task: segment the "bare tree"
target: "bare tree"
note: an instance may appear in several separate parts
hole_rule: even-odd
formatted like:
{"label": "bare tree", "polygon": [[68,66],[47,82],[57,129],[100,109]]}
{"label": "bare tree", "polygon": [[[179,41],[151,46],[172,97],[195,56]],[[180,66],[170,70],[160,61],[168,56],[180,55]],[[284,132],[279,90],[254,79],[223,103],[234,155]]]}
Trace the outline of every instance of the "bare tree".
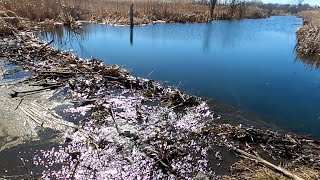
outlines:
{"label": "bare tree", "polygon": [[229,9],[230,17],[233,18],[233,16],[237,8],[241,3],[241,0],[230,0],[229,7]]}
{"label": "bare tree", "polygon": [[242,19],[245,13],[245,6],[246,8],[245,2],[241,2],[239,8],[239,18]]}
{"label": "bare tree", "polygon": [[209,6],[210,18],[212,19],[213,18],[213,14],[215,7],[217,3],[217,0],[209,0]]}
{"label": "bare tree", "polygon": [[305,0],[297,0],[297,12],[299,12],[301,6],[304,1]]}
{"label": "bare tree", "polygon": [[300,5],[305,1],[303,0],[297,0],[297,4]]}

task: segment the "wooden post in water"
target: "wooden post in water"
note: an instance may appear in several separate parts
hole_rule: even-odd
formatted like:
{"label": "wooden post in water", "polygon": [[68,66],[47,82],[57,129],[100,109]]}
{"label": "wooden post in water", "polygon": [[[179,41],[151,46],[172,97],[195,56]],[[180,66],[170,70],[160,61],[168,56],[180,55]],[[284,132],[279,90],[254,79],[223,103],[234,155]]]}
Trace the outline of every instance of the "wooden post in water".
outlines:
{"label": "wooden post in water", "polygon": [[133,14],[133,4],[131,4],[130,9],[130,26],[132,29],[134,25]]}
{"label": "wooden post in water", "polygon": [[133,27],[130,27],[130,43],[132,47],[133,45]]}
{"label": "wooden post in water", "polygon": [[133,4],[131,4],[130,9],[130,14],[129,12],[130,16],[130,43],[132,47],[133,44],[133,29],[134,25],[133,14]]}

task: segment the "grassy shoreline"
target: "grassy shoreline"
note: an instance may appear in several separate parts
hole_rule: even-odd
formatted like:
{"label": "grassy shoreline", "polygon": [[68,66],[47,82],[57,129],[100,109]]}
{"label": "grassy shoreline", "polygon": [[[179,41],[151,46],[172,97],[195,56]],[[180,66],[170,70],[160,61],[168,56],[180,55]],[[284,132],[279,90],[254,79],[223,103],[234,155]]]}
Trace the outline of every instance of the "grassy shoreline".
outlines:
{"label": "grassy shoreline", "polygon": [[[81,104],[77,110],[90,109],[90,118],[82,122],[76,127],[67,125],[75,130],[67,136],[67,147],[50,151],[43,151],[43,156],[39,155],[36,162],[45,167],[51,163],[57,163],[53,159],[63,164],[63,168],[53,171],[47,167],[41,176],[45,178],[54,177],[64,179],[87,179],[92,177],[103,179],[129,178],[134,179],[141,177],[148,179],[156,177],[161,178],[229,179],[246,178],[250,179],[286,178],[281,173],[264,166],[263,162],[255,163],[245,152],[249,153],[259,160],[258,153],[265,159],[270,159],[276,165],[283,164],[283,168],[306,179],[318,179],[320,167],[320,142],[315,140],[299,136],[287,134],[280,134],[267,130],[260,130],[248,127],[214,123],[215,114],[208,110],[206,103],[195,97],[187,95],[175,88],[167,88],[152,80],[133,77],[125,70],[116,65],[107,65],[95,59],[82,59],[71,53],[49,48],[48,43],[39,41],[30,33],[26,33],[32,26],[24,25],[22,18],[8,12],[4,18],[0,18],[5,29],[1,35],[2,42],[0,51],[0,55],[23,67],[34,71],[35,75],[30,78],[30,82],[47,86],[54,84],[54,88],[67,92],[72,102]],[[223,176],[217,176],[212,172],[222,163],[228,160],[230,154],[234,155],[237,162],[221,167],[230,170],[231,174]],[[160,102],[159,106],[148,105],[148,102]],[[18,22],[10,23],[10,19],[18,18]],[[19,30],[18,25],[24,26],[25,31]],[[118,91],[111,91],[116,87]],[[39,122],[39,127],[44,126]]]}
{"label": "grassy shoreline", "polygon": [[[122,1],[108,0],[96,0],[88,1],[82,0],[78,1],[68,0],[59,1],[51,0],[29,0],[23,3],[18,1],[2,0],[0,3],[0,7],[16,12],[19,16],[30,19],[32,21],[52,23],[52,21],[58,21],[67,24],[77,21],[92,21],[113,24],[118,24],[125,25],[129,24],[129,9],[132,2],[127,0]],[[154,21],[175,22],[179,22],[183,23],[188,22],[206,22],[212,19],[232,19],[255,18],[264,18],[268,17],[268,10],[260,8],[258,6],[251,4],[245,4],[240,1],[234,1],[234,4],[216,4],[212,15],[210,15],[208,4],[188,0],[166,1],[152,1],[135,1],[133,4],[134,10],[133,12],[135,25],[152,23]]]}
{"label": "grassy shoreline", "polygon": [[303,59],[307,57],[313,57],[308,59],[310,59],[316,60],[314,59],[320,59],[320,10],[314,10],[312,11],[305,11],[299,12],[298,16],[303,18],[303,25],[298,29],[296,33],[297,35],[297,44],[296,49],[299,54],[297,55]]}

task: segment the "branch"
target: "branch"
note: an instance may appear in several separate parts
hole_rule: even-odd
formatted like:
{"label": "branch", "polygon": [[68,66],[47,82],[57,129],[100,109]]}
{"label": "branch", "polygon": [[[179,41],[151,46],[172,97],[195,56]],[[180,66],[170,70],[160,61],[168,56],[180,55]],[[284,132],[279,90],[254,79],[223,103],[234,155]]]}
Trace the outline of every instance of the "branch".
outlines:
{"label": "branch", "polygon": [[242,155],[242,157],[244,157],[254,161],[256,161],[262,164],[271,169],[281,173],[285,176],[294,180],[305,180],[293,174],[288,171],[287,170],[273,164],[265,160],[257,155],[253,155],[242,150],[235,148],[233,150],[238,153]]}

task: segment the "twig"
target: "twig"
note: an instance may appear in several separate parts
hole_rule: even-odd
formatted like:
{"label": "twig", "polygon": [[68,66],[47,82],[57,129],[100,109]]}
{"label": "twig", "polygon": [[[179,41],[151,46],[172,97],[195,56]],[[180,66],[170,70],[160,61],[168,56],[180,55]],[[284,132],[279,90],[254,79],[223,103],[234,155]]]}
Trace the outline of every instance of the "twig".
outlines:
{"label": "twig", "polygon": [[50,89],[54,89],[62,86],[62,84],[57,84],[59,85],[54,85],[39,89],[26,91],[22,91],[18,92],[20,91],[14,91],[13,89],[14,93],[10,94],[12,98],[18,97],[20,93],[21,94],[26,94],[39,92]]}
{"label": "twig", "polygon": [[111,116],[116,128],[118,133],[121,134],[121,133],[115,120],[114,114],[112,109],[110,106],[109,111],[109,112]]}
{"label": "twig", "polygon": [[113,24],[112,26],[115,26],[118,21],[123,17],[121,15]]}
{"label": "twig", "polygon": [[32,102],[31,104],[40,108],[46,111],[56,118],[59,119],[61,119],[61,117],[60,117],[49,109],[50,108],[46,108],[35,102]]}
{"label": "twig", "polygon": [[178,93],[181,98],[182,98],[183,102],[187,101],[185,99],[179,90],[177,90]]}
{"label": "twig", "polygon": [[44,47],[45,48],[54,42],[54,40],[51,40],[51,41],[41,48],[38,52],[38,53],[43,51]]}
{"label": "twig", "polygon": [[19,155],[18,157],[21,161],[25,170],[28,172],[29,172],[29,170],[26,166],[25,161],[24,163],[23,157],[22,159]]}
{"label": "twig", "polygon": [[26,110],[23,108],[19,106],[18,108],[23,112],[30,118],[36,122],[38,124],[42,126],[44,124],[35,118],[37,117],[34,116]]}
{"label": "twig", "polygon": [[72,172],[71,173],[72,177],[71,175],[72,179],[74,179],[74,176],[77,168],[80,162],[79,159],[73,166],[71,169]]}
{"label": "twig", "polygon": [[0,176],[0,179],[2,180],[3,177],[4,180],[9,178],[12,179],[25,179],[20,177],[30,176],[30,174],[22,174],[20,175],[10,175]]}
{"label": "twig", "polygon": [[56,71],[38,71],[38,73],[47,74],[65,74],[69,75],[78,74],[98,74],[98,72],[70,72]]}
{"label": "twig", "polygon": [[148,77],[155,71],[153,70],[146,76],[146,78],[150,78]]}
{"label": "twig", "polygon": [[31,84],[31,86],[39,86],[46,87],[56,85],[63,85],[60,83],[36,83],[38,84],[34,83],[36,84]]}
{"label": "twig", "polygon": [[20,101],[16,107],[15,109],[16,111],[21,104],[23,100],[23,98],[21,98]]}
{"label": "twig", "polygon": [[298,177],[298,176],[291,173],[285,169],[284,169],[269,162],[260,157],[256,154],[257,155],[253,155],[237,148],[232,149],[243,156],[240,157],[244,157],[249,159],[253,161],[256,161],[260,163],[273,170],[275,170],[281,173],[285,176],[290,178],[294,180],[303,180],[302,178]]}

